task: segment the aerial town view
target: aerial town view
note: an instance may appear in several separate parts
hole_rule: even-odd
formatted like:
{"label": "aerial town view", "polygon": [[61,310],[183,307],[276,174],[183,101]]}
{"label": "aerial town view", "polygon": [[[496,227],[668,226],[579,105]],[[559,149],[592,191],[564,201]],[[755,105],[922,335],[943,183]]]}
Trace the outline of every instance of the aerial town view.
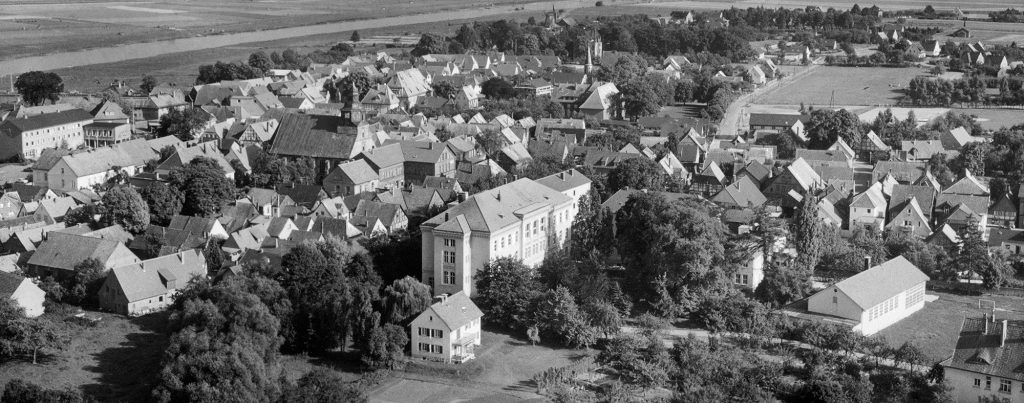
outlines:
{"label": "aerial town view", "polygon": [[637,402],[1024,403],[1024,1],[887,0],[876,4],[831,0],[0,0],[0,403],[160,402],[259,403]]}

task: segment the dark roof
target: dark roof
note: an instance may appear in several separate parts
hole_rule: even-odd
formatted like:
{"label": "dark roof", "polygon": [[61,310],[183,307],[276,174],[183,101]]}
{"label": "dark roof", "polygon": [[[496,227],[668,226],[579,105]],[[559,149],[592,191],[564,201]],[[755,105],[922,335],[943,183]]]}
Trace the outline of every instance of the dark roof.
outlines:
{"label": "dark roof", "polygon": [[351,125],[350,120],[337,116],[292,114],[283,114],[270,153],[294,156],[305,156],[312,157],[346,159],[350,158],[357,134],[358,128]]}
{"label": "dark roof", "polygon": [[19,287],[25,278],[12,273],[0,272],[0,297],[10,298],[12,295]]}
{"label": "dark roof", "polygon": [[1001,321],[993,321],[989,316],[981,318],[965,318],[952,357],[943,362],[942,366],[988,375],[1020,381],[1024,381],[1024,321],[1017,320]]}
{"label": "dark roof", "polygon": [[4,122],[5,125],[10,125],[22,132],[69,124],[93,119],[93,116],[86,111],[77,108],[51,113],[47,113],[21,118],[10,119]]}
{"label": "dark roof", "polygon": [[[608,208],[614,214],[624,206],[628,200],[630,196],[639,191],[635,189],[623,188],[612,195],[601,204],[602,208]],[[661,192],[653,192],[660,194],[668,200],[668,201],[673,202],[677,200],[696,199],[696,196],[683,193]]]}
{"label": "dark roof", "polygon": [[791,127],[798,121],[806,122],[810,120],[810,115],[774,114],[764,113],[751,113],[749,119],[749,126],[756,126],[785,127]]}
{"label": "dark roof", "polygon": [[934,208],[936,192],[933,187],[921,185],[914,185],[896,184],[893,188],[889,204],[890,210],[890,214],[897,213],[903,209],[903,204],[909,201],[912,197],[916,199],[925,215],[930,217]]}
{"label": "dark roof", "polygon": [[309,205],[309,208],[325,194],[321,186],[315,185],[311,185],[291,183],[285,184],[277,184],[275,189],[279,194],[290,197],[294,202],[300,205]]}

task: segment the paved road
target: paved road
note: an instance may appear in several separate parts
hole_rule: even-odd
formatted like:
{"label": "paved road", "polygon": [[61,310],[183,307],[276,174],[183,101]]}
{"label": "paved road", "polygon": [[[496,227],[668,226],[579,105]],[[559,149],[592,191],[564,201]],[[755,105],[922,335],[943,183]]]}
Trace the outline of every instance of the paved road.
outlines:
{"label": "paved road", "polygon": [[574,9],[582,4],[591,5],[577,0],[560,0],[552,2],[539,2],[488,7],[468,8],[456,11],[449,11],[351,21],[220,35],[205,36],[98,48],[0,61],[0,71],[4,74],[18,74],[35,70],[47,70],[117,62],[183,52],[219,48],[247,43],[252,43],[376,28],[426,23],[442,22],[451,20],[483,18],[515,12],[514,8],[521,7],[531,11],[549,10],[553,7],[561,9]]}
{"label": "paved road", "polygon": [[768,94],[781,88],[785,88],[787,85],[804,76],[820,66],[816,63],[806,68],[788,76],[780,80],[774,80],[770,83],[751,92],[741,96],[728,107],[722,121],[719,125],[719,134],[727,134],[731,135],[740,133],[746,130],[747,125],[743,124],[746,108],[754,99]]}

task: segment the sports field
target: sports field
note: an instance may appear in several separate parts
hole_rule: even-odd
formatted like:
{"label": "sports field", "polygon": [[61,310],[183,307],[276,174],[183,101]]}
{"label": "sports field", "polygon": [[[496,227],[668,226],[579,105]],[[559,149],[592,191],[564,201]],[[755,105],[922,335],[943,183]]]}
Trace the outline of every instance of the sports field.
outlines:
{"label": "sports field", "polygon": [[851,67],[821,66],[804,76],[753,100],[752,104],[773,104],[796,105],[802,103],[810,105],[889,105],[897,103],[902,96],[902,91],[914,77],[927,73],[925,69],[914,67],[909,68]]}

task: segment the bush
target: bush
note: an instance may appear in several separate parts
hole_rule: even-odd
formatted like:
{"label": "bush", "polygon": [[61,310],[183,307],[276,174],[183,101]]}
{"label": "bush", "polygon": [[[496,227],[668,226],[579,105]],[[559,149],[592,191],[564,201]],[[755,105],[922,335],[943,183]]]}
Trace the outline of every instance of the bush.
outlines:
{"label": "bush", "polygon": [[595,3],[595,7],[600,7],[604,6],[604,2],[602,1],[598,1]]}

